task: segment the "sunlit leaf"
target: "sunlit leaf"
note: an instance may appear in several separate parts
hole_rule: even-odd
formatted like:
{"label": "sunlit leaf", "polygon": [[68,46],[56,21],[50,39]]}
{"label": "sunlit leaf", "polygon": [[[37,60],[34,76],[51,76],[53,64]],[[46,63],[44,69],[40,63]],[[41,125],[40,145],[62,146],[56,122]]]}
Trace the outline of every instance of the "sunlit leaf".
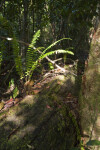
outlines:
{"label": "sunlit leaf", "polygon": [[63,40],[72,40],[69,38],[63,38],[55,42],[48,47],[43,51],[42,55],[49,49],[50,49],[58,43]]}

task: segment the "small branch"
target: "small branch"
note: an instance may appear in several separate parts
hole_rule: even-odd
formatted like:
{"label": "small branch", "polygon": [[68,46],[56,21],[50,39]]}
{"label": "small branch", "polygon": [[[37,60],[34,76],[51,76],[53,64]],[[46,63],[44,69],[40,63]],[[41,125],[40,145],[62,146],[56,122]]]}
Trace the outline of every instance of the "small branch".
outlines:
{"label": "small branch", "polygon": [[[51,60],[47,55],[45,58],[54,65],[61,70],[61,71],[66,72],[66,70],[55,63],[56,61]],[[38,51],[41,55],[42,52],[38,50]]]}
{"label": "small branch", "polygon": [[56,62],[62,60],[62,58],[61,58],[54,60],[54,62]]}
{"label": "small branch", "polygon": [[46,56],[45,58],[54,65],[58,68],[65,73],[66,71],[66,70],[55,63],[56,62],[50,59],[50,58]]}

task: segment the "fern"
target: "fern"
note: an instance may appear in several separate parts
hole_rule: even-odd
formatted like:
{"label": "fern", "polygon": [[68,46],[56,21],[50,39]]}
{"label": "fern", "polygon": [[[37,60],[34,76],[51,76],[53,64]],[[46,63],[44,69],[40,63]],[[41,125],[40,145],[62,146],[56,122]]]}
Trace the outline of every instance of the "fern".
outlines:
{"label": "fern", "polygon": [[[9,36],[5,38],[8,40],[10,39],[12,43],[13,52],[15,64],[16,66],[16,70],[20,76],[21,78],[22,76],[22,67],[21,58],[19,54],[19,46],[14,33],[13,30],[13,29],[10,22],[5,18],[1,15],[0,16],[0,29],[4,29],[4,33],[6,30],[6,34]],[[0,64],[1,66],[2,58],[3,56],[4,58],[4,53],[6,52],[7,54],[7,47],[5,46],[6,40],[2,40],[0,44]],[[8,53],[6,57],[9,57]],[[12,38],[7,38],[9,37],[14,37]]]}
{"label": "fern", "polygon": [[[26,72],[25,76],[29,77],[29,79],[30,79],[34,70],[42,59],[43,59],[47,56],[51,55],[55,53],[57,54],[58,53],[66,53],[64,54],[68,53],[72,55],[74,54],[71,51],[67,50],[58,50],[47,52],[49,50],[53,47],[59,42],[63,40],[67,40],[65,39],[72,40],[69,38],[64,38],[57,41],[52,44],[46,48],[42,47],[35,48],[36,41],[37,41],[40,36],[40,30],[38,30],[35,35],[34,35],[31,43],[28,48],[26,56]],[[9,31],[11,31],[11,33],[8,33],[9,37],[13,37],[12,44],[14,59],[16,67],[16,70],[22,79],[23,76],[23,68],[21,60],[21,56],[19,54],[19,46],[18,41],[17,41],[14,33],[13,32],[12,28],[7,20],[5,19],[1,16],[0,17],[0,21],[1,19],[0,26],[2,23],[2,27],[3,27]],[[1,46],[2,48],[0,52],[0,65],[2,61],[2,50],[4,49],[3,46]],[[38,50],[42,50],[43,49],[42,53],[38,58],[37,52]],[[5,43],[1,44],[4,45],[4,44]]]}
{"label": "fern", "polygon": [[[31,69],[27,72],[26,76],[29,76],[29,80],[31,77],[33,72],[36,68],[40,61],[46,57],[51,55],[55,53],[57,54],[58,53],[64,53],[74,55],[74,53],[68,50],[64,50],[60,49],[59,50],[55,50],[44,54],[42,53],[39,58],[38,58],[36,62],[33,63],[35,64],[33,64]],[[44,49],[43,53],[45,51]],[[61,41],[60,39],[59,41]]]}
{"label": "fern", "polygon": [[33,57],[35,57],[36,52],[35,54],[36,51],[32,48],[35,46],[36,42],[40,36],[40,30],[38,30],[35,35],[34,35],[31,43],[28,48],[26,56],[26,67],[28,72],[32,66],[33,61],[34,61]]}
{"label": "fern", "polygon": [[45,54],[41,57],[41,60],[48,56],[55,54],[63,53],[68,54],[74,55],[74,53],[73,52],[60,49],[58,50],[52,51]]}
{"label": "fern", "polygon": [[38,30],[33,37],[33,39],[30,45],[28,46],[32,48],[33,48],[34,45],[35,47],[36,42],[40,36],[40,30]]}
{"label": "fern", "polygon": [[63,40],[67,40],[65,39],[72,40],[69,38],[63,38],[55,42],[48,47],[42,52],[41,56],[42,58],[42,56],[46,51],[50,49],[54,46],[59,42]]}

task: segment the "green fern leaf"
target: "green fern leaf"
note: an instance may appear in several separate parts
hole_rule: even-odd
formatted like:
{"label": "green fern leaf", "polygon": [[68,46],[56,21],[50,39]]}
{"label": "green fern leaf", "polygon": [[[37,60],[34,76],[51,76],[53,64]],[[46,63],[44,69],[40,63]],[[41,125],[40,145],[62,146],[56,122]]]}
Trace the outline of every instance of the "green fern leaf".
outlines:
{"label": "green fern leaf", "polygon": [[29,47],[33,48],[34,45],[35,47],[36,42],[40,36],[40,30],[39,30],[34,34],[31,44],[30,43]]}
{"label": "green fern leaf", "polygon": [[50,49],[58,43],[63,40],[67,40],[65,39],[72,40],[69,38],[63,38],[55,42],[45,49],[42,53],[42,55],[48,50]]}
{"label": "green fern leaf", "polygon": [[68,54],[66,53],[73,55],[74,55],[74,53],[70,51],[63,50],[59,49],[60,50],[57,50],[46,53],[45,54],[40,56],[37,60],[32,66],[32,67],[28,73],[27,71],[27,76],[28,74],[30,79],[31,77],[33,72],[36,68],[39,62],[46,57],[51,55],[55,53],[64,53]]}
{"label": "green fern leaf", "polygon": [[42,59],[55,53],[56,54],[62,53],[74,55],[74,53],[73,52],[60,49],[58,50],[52,51],[47,53],[42,56],[41,56],[40,60],[42,60]]}
{"label": "green fern leaf", "polygon": [[40,30],[38,30],[33,37],[32,41],[28,48],[26,56],[26,65],[27,73],[29,71],[32,66],[32,65],[35,60],[32,58],[34,58],[36,54],[36,50],[34,46],[35,46],[36,42],[40,36]]}
{"label": "green fern leaf", "polygon": [[[40,61],[46,57],[47,56],[51,55],[55,53],[67,53],[73,55],[74,55],[73,52],[72,52],[68,50],[61,50],[61,49],[53,51],[46,53],[46,51],[50,49],[54,46],[59,42],[66,39],[71,40],[70,38],[63,38],[55,42],[45,49],[44,48],[44,47],[35,48],[34,45],[36,41],[40,35],[40,31],[36,31],[38,32],[33,37],[31,44],[30,43],[29,47],[27,51],[26,64],[27,71],[26,69],[26,77],[27,75],[30,79],[31,77],[33,72],[36,68]],[[40,50],[43,49],[44,49],[40,56],[39,56],[35,62],[33,59],[33,57],[36,51]]]}

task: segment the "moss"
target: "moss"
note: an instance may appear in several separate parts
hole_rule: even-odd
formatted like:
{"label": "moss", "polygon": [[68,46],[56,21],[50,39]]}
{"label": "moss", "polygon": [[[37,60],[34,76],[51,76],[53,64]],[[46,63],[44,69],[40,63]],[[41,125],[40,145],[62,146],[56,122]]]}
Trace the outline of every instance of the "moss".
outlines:
{"label": "moss", "polygon": [[[42,150],[46,149],[47,150],[51,149],[56,150],[56,149],[61,150],[61,149],[65,150],[69,148],[69,147],[73,147],[76,139],[76,130],[75,126],[73,126],[74,122],[71,118],[66,111],[66,104],[64,107],[62,101],[65,99],[67,91],[66,90],[67,86],[69,89],[69,84],[73,84],[70,82],[66,84],[66,81],[64,77],[63,79],[65,80],[61,80],[57,79],[51,82],[45,86],[40,93],[36,94],[35,96],[31,95],[26,96],[20,103],[19,105],[14,107],[10,108],[8,112],[6,112],[6,117],[3,122],[2,120],[0,126],[0,140],[2,143],[2,145],[0,145],[0,149],[5,149],[10,150],[8,149],[15,150],[25,150],[33,148],[37,150]],[[57,106],[61,105],[61,107],[54,107],[56,102]],[[6,138],[11,134],[9,140]],[[50,108],[46,106],[49,104]],[[19,127],[18,129],[16,128]],[[60,131],[59,129],[60,126]]]}

